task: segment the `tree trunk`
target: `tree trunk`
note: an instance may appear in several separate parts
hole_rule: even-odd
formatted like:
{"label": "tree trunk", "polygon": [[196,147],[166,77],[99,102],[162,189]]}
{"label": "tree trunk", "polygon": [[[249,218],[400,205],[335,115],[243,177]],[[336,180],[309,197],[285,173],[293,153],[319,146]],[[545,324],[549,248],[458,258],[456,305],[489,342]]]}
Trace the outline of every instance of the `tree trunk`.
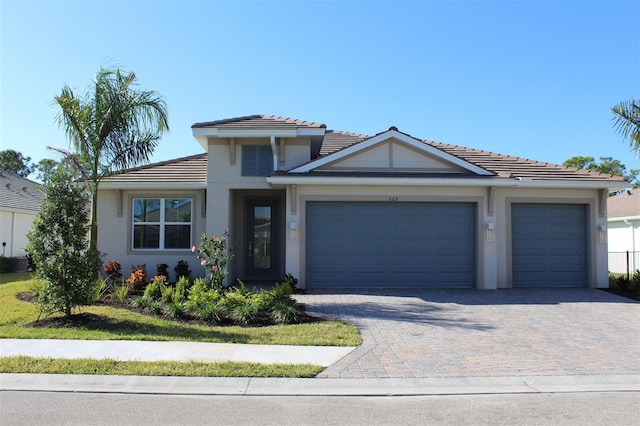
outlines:
{"label": "tree trunk", "polygon": [[101,267],[101,262],[99,261],[98,242],[98,231],[97,210],[98,194],[97,196],[98,182],[93,182],[91,190],[91,216],[90,227],[89,250],[89,255],[98,257],[95,261],[91,263],[95,270],[91,274],[98,277]]}

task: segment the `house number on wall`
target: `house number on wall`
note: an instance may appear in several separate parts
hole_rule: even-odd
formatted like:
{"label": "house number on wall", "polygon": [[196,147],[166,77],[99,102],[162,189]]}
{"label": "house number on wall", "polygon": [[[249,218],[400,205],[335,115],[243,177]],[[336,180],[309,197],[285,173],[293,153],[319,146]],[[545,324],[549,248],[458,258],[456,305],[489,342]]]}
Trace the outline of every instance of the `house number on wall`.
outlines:
{"label": "house number on wall", "polygon": [[399,200],[399,198],[397,197],[389,197],[388,200],[390,202],[398,202]]}

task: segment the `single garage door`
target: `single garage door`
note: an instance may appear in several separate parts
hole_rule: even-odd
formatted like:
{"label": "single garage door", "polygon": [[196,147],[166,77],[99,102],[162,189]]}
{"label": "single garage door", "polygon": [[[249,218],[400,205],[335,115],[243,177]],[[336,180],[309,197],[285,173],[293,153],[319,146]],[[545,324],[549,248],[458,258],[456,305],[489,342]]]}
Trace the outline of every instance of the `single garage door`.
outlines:
{"label": "single garage door", "polygon": [[587,206],[572,204],[512,204],[512,266],[514,287],[581,287],[587,284],[588,276],[587,210]]}
{"label": "single garage door", "polygon": [[309,288],[330,287],[471,287],[475,286],[476,208],[475,203],[319,202],[307,203],[306,220],[306,281]]}

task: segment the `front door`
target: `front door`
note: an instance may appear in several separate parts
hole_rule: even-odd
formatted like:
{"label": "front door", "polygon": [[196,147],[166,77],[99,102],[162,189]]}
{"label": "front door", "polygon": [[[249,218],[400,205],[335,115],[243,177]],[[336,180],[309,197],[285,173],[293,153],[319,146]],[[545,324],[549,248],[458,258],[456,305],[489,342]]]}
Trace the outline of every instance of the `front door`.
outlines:
{"label": "front door", "polygon": [[249,279],[272,278],[277,276],[278,256],[277,225],[278,221],[277,214],[277,202],[274,200],[253,200],[248,202],[247,209],[247,235],[248,239],[247,244],[248,249],[246,262],[247,268],[246,274]]}

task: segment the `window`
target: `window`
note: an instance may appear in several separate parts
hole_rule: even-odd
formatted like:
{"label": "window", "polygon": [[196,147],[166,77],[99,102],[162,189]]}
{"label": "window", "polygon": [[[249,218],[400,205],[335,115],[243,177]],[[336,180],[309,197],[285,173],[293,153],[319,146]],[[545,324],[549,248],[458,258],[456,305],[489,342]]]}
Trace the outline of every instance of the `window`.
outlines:
{"label": "window", "polygon": [[193,200],[189,198],[133,198],[133,249],[163,250],[190,249],[191,245],[192,213]]}
{"label": "window", "polygon": [[242,163],[241,172],[242,176],[269,176],[273,169],[273,154],[270,145],[242,145]]}

